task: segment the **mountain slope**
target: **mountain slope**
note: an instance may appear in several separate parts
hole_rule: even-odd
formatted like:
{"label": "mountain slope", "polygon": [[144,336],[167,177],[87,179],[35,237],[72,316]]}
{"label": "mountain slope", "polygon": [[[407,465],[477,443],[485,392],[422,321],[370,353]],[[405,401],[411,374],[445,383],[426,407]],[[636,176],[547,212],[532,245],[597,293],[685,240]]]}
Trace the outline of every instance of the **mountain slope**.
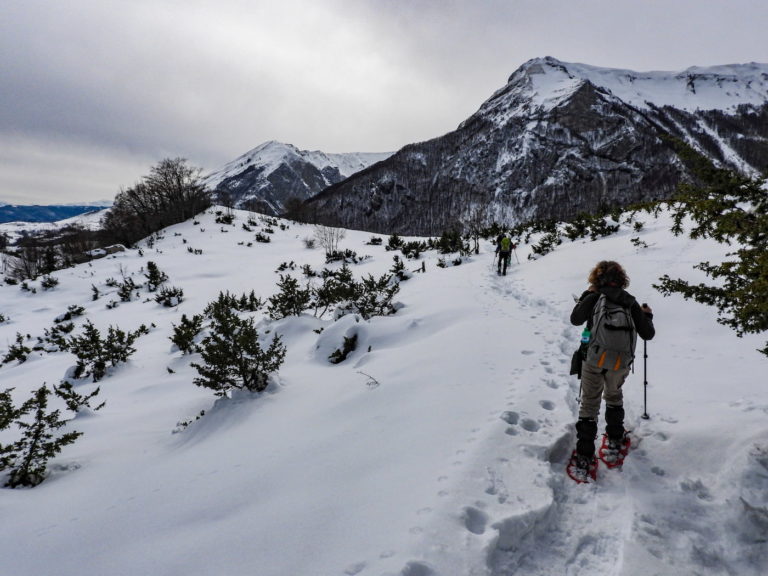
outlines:
{"label": "mountain slope", "polygon": [[390,158],[331,187],[307,202],[307,212],[320,222],[386,233],[435,234],[468,219],[514,223],[531,219],[568,219],[580,213],[645,200],[668,198],[680,182],[693,177],[677,152],[675,139],[683,141],[719,165],[758,175],[768,170],[768,64],[752,64],[689,69],[681,73],[640,73],[564,63],[549,57],[527,62],[472,116],[451,133],[423,143],[406,146]]}
{"label": "mountain slope", "polygon": [[[262,221],[259,229],[274,228],[270,244],[252,243],[255,234],[240,227],[249,215],[237,211],[234,226],[222,227],[211,212],[170,228],[147,246],[53,274],[60,282],[53,290],[32,292],[0,284],[0,343],[3,353],[17,333],[41,335],[69,305],[83,305],[86,315],[75,319],[77,334],[87,318],[104,331],[110,324],[131,331],[144,322],[151,331],[136,342],[137,353],[100,383],[104,410],[79,416],[67,427],[86,434],[54,460],[50,478],[32,490],[0,490],[0,569],[15,576],[109,574],[253,575],[478,576],[570,574],[596,576],[763,574],[768,555],[764,524],[768,507],[768,393],[760,378],[767,360],[755,351],[765,338],[751,335],[739,338],[717,322],[714,310],[677,298],[661,299],[651,286],[662,273],[690,278],[692,263],[720,258],[726,247],[670,235],[668,217],[648,221],[639,233],[627,228],[609,238],[564,244],[540,260],[527,261],[530,245],[517,247],[521,262],[503,279],[491,271],[492,245],[460,265],[440,269],[436,253],[425,252],[426,271],[401,284],[399,312],[391,317],[318,319],[309,314],[273,322],[262,312],[252,314],[261,332],[280,333],[288,347],[286,362],[268,393],[216,401],[211,393],[192,384],[199,355],[181,356],[168,339],[182,314],[197,314],[222,290],[268,297],[276,292],[277,268],[304,281],[302,263],[321,271],[325,256],[303,244],[314,228],[287,222],[286,230]],[[648,344],[648,420],[642,420],[644,371],[641,362],[625,387],[627,423],[639,441],[621,472],[601,470],[598,485],[576,486],[564,476],[565,459],[573,445],[579,383],[566,372],[581,331],[566,320],[591,266],[609,254],[624,264],[632,278],[631,292],[654,308],[657,337]],[[57,383],[75,362],[70,353],[52,353],[0,368],[0,391],[12,386],[18,403],[43,382]],[[130,275],[140,284],[149,259],[170,276],[169,283],[184,289],[185,299],[176,309],[158,306],[143,288],[139,297],[108,310],[106,304],[118,299],[108,280]],[[356,277],[382,274],[392,266],[392,252],[367,244],[371,234],[349,230],[341,246],[372,256],[351,268]],[[343,364],[330,365],[327,356],[356,332],[359,346]],[[83,395],[96,387],[84,380],[76,388]],[[637,236],[649,247],[637,248],[629,239]],[[8,442],[14,431],[0,432],[0,442]],[[91,301],[92,284],[102,295]]]}
{"label": "mountain slope", "polygon": [[365,153],[329,154],[319,151],[303,151],[292,145],[269,141],[244,154],[205,178],[205,185],[221,198],[228,194],[236,207],[249,206],[260,212],[274,215],[283,213],[290,200],[303,201],[329,186],[372,164],[388,157],[389,153]]}

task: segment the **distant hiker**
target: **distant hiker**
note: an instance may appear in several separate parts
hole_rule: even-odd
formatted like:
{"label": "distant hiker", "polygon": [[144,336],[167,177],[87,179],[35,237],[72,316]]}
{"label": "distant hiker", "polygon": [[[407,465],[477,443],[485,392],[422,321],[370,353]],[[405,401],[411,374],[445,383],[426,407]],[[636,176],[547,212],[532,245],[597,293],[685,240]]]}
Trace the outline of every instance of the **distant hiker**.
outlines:
{"label": "distant hiker", "polygon": [[629,446],[624,427],[623,386],[632,365],[637,335],[647,341],[655,336],[652,310],[646,304],[640,305],[632,295],[625,291],[629,284],[629,278],[621,265],[613,261],[600,261],[588,276],[589,288],[581,295],[570,316],[571,323],[578,326],[587,323],[580,350],[581,401],[578,421],[576,425],[577,445],[567,471],[576,481],[587,481],[587,476],[595,477],[597,461],[595,457],[595,439],[597,435],[601,397],[605,399],[605,435],[599,456],[610,467],[619,464]]}
{"label": "distant hiker", "polygon": [[497,273],[500,275],[506,275],[507,268],[510,262],[512,250],[516,247],[508,233],[502,233],[497,238],[496,253],[498,257]]}

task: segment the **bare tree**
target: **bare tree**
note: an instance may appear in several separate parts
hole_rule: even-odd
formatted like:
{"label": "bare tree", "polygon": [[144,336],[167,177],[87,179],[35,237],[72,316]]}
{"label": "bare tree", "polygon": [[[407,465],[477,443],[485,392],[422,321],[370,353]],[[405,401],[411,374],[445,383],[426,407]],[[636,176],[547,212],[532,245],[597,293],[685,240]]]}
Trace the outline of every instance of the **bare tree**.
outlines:
{"label": "bare tree", "polygon": [[325,250],[326,256],[329,256],[338,251],[338,245],[345,235],[345,230],[341,228],[335,228],[322,225],[316,225],[314,235],[319,245]]}
{"label": "bare tree", "polygon": [[150,173],[132,187],[119,192],[112,207],[102,221],[102,225],[111,240],[129,245],[165,227],[187,220],[210,206],[210,196],[203,183],[200,175],[201,169],[188,166],[184,158],[164,159],[151,169]]}
{"label": "bare tree", "polygon": [[473,204],[466,214],[461,218],[461,222],[464,233],[468,235],[473,241],[473,245],[472,250],[475,254],[479,254],[479,239],[482,234],[483,228],[486,224],[487,218],[487,207],[481,207],[477,204]]}

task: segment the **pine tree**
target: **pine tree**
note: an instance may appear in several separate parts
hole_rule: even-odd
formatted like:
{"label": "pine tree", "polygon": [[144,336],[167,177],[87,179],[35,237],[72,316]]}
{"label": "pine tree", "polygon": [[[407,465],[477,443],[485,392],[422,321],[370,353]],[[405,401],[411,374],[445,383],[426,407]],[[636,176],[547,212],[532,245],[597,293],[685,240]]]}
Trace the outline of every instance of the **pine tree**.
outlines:
{"label": "pine tree", "polygon": [[[11,396],[13,388],[9,388],[0,393],[0,431],[7,429],[20,415],[18,411],[14,406]],[[0,471],[4,470],[10,465],[11,461],[10,457],[12,450],[12,445],[5,446],[0,442]]]}
{"label": "pine tree", "polygon": [[63,447],[73,443],[82,433],[74,431],[55,437],[56,431],[66,425],[66,421],[61,419],[59,409],[47,413],[48,396],[52,392],[44,385],[36,391],[31,399],[24,403],[19,412],[22,416],[33,412],[32,422],[17,420],[17,424],[23,432],[23,437],[11,445],[3,457],[3,467],[10,468],[10,473],[6,486],[13,488],[21,486],[34,487],[44,480],[48,461],[61,451]]}
{"label": "pine tree", "polygon": [[157,290],[159,286],[168,280],[167,274],[159,269],[156,263],[152,261],[147,261],[147,273],[144,275],[147,279],[147,287],[150,292],[153,292]]}
{"label": "pine tree", "polygon": [[9,388],[0,393],[0,431],[7,429],[17,416],[12,400],[11,395],[13,388]]}
{"label": "pine tree", "polygon": [[311,298],[311,291],[308,289],[300,289],[296,279],[288,275],[281,275],[280,280],[277,285],[280,289],[279,293],[269,298],[268,314],[274,319],[278,319],[293,315],[299,315],[308,308]]}
{"label": "pine tree", "polygon": [[203,340],[199,348],[204,365],[192,363],[200,375],[193,380],[196,385],[212,389],[219,396],[224,396],[232,389],[244,389],[254,392],[261,392],[266,388],[268,375],[278,370],[283,362],[286,351],[280,337],[276,335],[266,350],[261,347],[258,334],[252,318],[241,319],[230,307],[219,307],[215,310],[209,333]]}
{"label": "pine tree", "polygon": [[[665,274],[655,286],[664,296],[679,292],[684,298],[717,307],[718,311],[718,322],[735,330],[738,336],[748,333],[760,333],[768,331],[768,195],[764,189],[765,181],[706,166],[698,171],[703,183],[683,185],[672,207],[674,222],[672,231],[677,235],[683,234],[683,221],[689,217],[694,223],[689,234],[691,238],[711,238],[720,243],[739,246],[736,250],[727,254],[727,259],[719,264],[703,262],[695,266],[715,281],[715,285],[702,283],[693,285],[684,279],[673,279]],[[768,344],[759,351],[768,356]]]}
{"label": "pine tree", "polygon": [[15,343],[10,346],[3,359],[1,364],[9,363],[15,360],[20,364],[26,361],[27,357],[32,351],[32,350],[24,344],[24,336],[17,332]]}
{"label": "pine tree", "polygon": [[184,294],[182,288],[172,287],[163,287],[155,297],[156,302],[166,307],[174,307],[179,305],[184,300]]}
{"label": "pine tree", "polygon": [[202,315],[195,315],[190,319],[183,313],[179,325],[173,324],[173,334],[170,338],[171,340],[183,354],[191,354],[194,350],[194,339],[201,332],[203,321]]}
{"label": "pine tree", "polygon": [[322,283],[313,290],[315,315],[321,317],[332,307],[342,302],[354,300],[358,288],[349,267],[345,264],[339,269],[334,271],[328,269],[324,269],[321,274]]}
{"label": "pine tree", "polygon": [[58,387],[54,386],[54,393],[64,401],[68,409],[76,414],[80,413],[85,408],[95,411],[97,411],[104,407],[106,403],[104,402],[95,407],[91,406],[90,401],[100,393],[100,387],[96,388],[92,393],[86,395],[82,395],[75,391],[73,385],[66,381],[61,383]]}
{"label": "pine tree", "polygon": [[82,335],[72,337],[69,342],[69,350],[78,358],[74,374],[75,379],[91,375],[94,383],[105,377],[108,365],[115,366],[126,361],[135,351],[132,345],[139,336],[148,333],[148,329],[143,325],[133,332],[126,332],[110,325],[106,338],[102,339],[100,331],[89,320],[84,324]]}
{"label": "pine tree", "polygon": [[367,320],[373,316],[388,315],[392,314],[396,311],[392,304],[393,297],[399,292],[400,287],[398,282],[394,280],[391,275],[384,275],[377,279],[370,274],[366,277],[362,278],[354,300],[354,310]]}

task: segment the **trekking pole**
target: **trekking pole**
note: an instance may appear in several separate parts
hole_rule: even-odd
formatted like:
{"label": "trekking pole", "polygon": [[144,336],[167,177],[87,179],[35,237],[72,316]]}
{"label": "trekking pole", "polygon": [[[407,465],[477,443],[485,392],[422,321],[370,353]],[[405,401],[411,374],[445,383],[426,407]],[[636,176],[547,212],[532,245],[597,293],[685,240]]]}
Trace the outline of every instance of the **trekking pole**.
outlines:
{"label": "trekking pole", "polygon": [[641,418],[646,420],[651,419],[647,412],[647,388],[648,384],[647,377],[647,360],[648,356],[647,351],[647,341],[644,340],[644,402],[644,412]]}
{"label": "trekking pole", "polygon": [[518,256],[516,252],[516,248],[513,248],[513,252],[514,252],[516,258],[517,264],[521,264],[520,263]]}

